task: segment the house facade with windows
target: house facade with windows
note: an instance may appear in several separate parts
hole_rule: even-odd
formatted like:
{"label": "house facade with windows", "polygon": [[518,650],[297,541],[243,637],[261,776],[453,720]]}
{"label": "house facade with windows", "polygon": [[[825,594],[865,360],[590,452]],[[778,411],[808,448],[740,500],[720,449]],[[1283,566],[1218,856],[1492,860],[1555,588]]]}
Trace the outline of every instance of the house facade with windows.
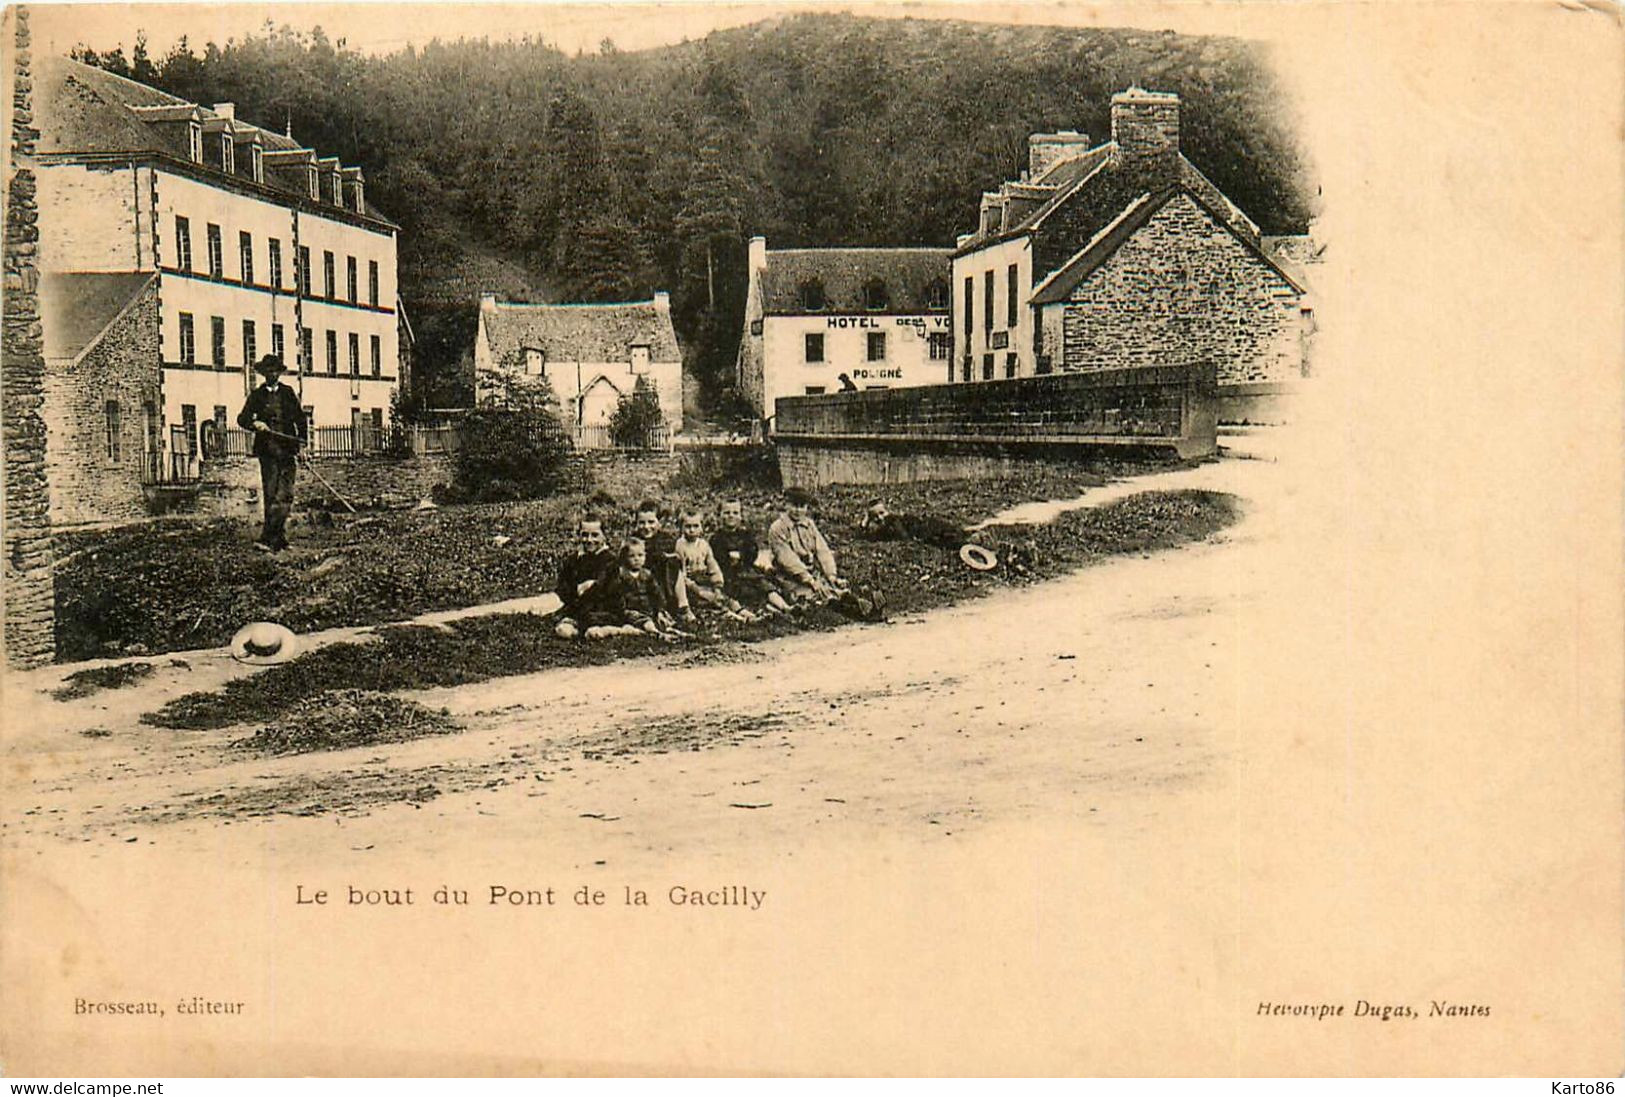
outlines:
{"label": "house facade with windows", "polygon": [[736,374],[737,389],[758,417],[771,417],[777,398],[840,391],[843,373],[861,390],[945,383],[953,360],[948,276],[950,248],[841,248],[769,250],[764,236],[749,243],[750,278]]}
{"label": "house facade with windows", "polygon": [[474,350],[475,402],[488,403],[506,382],[524,383],[526,378],[545,378],[560,406],[565,426],[574,430],[577,441],[589,446],[607,445],[605,431],[622,397],[631,395],[641,378],[654,389],[667,427],[674,433],[683,426],[682,353],[672,322],[668,293],[657,291],[649,301],[606,304],[536,304],[499,301],[494,294],[481,294]]}
{"label": "house facade with windows", "polygon": [[1278,386],[1306,373],[1306,338],[1313,325],[1302,275],[1264,242],[1257,225],[1180,153],[1180,103],[1177,95],[1132,88],[1111,98],[1111,141],[1090,148],[1087,136],[1073,132],[1031,135],[1028,171],[982,196],[977,229],[959,238],[953,258],[958,348],[954,381],[972,382],[1077,370],[1209,362],[1215,365],[1221,391]]}
{"label": "house facade with windows", "polygon": [[[239,118],[229,102],[205,108],[99,69],[61,58],[42,61],[36,83],[41,270],[45,280],[42,323],[54,348],[93,360],[108,333],[83,330],[93,317],[124,321],[134,312],[156,311],[157,346],[126,347],[119,370],[142,376],[140,403],[127,403],[128,388],[113,386],[104,400],[86,392],[75,406],[100,405],[105,415],[101,471],[112,471],[139,453],[152,480],[195,465],[205,421],[232,425],[248,391],[258,381],[251,364],[268,352],[281,355],[315,427],[382,424],[401,374],[396,267],[396,225],[367,203],[362,171]],[[59,452],[82,448],[85,422],[47,401],[47,421]],[[97,374],[58,358],[57,391],[70,378],[91,386]],[[119,286],[130,288],[130,298],[114,303],[105,294]]]}

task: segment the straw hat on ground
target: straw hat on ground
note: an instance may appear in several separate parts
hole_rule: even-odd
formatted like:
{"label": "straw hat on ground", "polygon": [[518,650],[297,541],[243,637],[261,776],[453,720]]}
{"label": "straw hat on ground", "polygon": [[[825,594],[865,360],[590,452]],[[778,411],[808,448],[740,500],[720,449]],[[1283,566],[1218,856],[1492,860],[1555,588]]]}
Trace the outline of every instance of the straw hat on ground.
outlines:
{"label": "straw hat on ground", "polygon": [[270,665],[291,660],[298,651],[298,637],[285,626],[271,622],[253,622],[241,628],[230,641],[229,647],[232,657],[241,662],[257,665]]}

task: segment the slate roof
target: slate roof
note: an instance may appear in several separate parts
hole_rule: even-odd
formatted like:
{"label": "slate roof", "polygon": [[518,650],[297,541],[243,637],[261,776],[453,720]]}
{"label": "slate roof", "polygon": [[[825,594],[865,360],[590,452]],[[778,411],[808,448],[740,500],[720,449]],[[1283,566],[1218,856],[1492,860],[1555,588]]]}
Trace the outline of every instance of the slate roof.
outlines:
{"label": "slate roof", "polygon": [[929,303],[932,284],[941,281],[945,292],[951,272],[951,248],[831,248],[773,250],[766,253],[766,268],[761,273],[763,312],[768,315],[806,314],[800,287],[814,279],[822,284],[826,306],[820,313],[868,313],[864,288],[875,278],[885,283],[889,301],[885,314],[947,313],[946,305],[934,308]]}
{"label": "slate roof", "polygon": [[152,272],[46,274],[41,277],[40,286],[44,356],[48,360],[76,360],[106,329],[156,275]]}
{"label": "slate roof", "polygon": [[649,345],[651,362],[681,362],[681,352],[668,310],[651,301],[613,304],[531,304],[485,301],[480,306],[492,359],[500,363],[510,356],[520,357],[526,348],[538,348],[549,362],[623,362],[629,360],[632,345]]}
{"label": "slate roof", "polygon": [[1066,300],[1076,288],[1109,259],[1129,238],[1178,195],[1185,194],[1262,261],[1300,292],[1304,290],[1302,282],[1244,234],[1236,229],[1225,216],[1200,195],[1181,184],[1153,193],[1143,193],[1124,207],[1117,217],[1099,230],[1086,245],[1036,286],[1030,302],[1035,305],[1050,304]]}
{"label": "slate roof", "polygon": [[[229,121],[215,111],[107,71],[66,58],[46,57],[37,62],[35,77],[36,124],[41,133],[36,147],[39,155],[106,155],[159,156],[181,163],[189,171],[251,189],[265,188],[324,212],[342,212],[358,217],[354,210],[325,203],[310,203],[301,174],[275,171],[267,164],[264,184],[256,184],[245,174],[228,175],[219,168],[192,162],[184,120],[190,107],[209,131],[230,126],[239,142],[256,137],[266,153],[305,149],[299,142],[275,130],[256,126],[239,118]],[[365,217],[398,228],[370,203],[366,203]]]}

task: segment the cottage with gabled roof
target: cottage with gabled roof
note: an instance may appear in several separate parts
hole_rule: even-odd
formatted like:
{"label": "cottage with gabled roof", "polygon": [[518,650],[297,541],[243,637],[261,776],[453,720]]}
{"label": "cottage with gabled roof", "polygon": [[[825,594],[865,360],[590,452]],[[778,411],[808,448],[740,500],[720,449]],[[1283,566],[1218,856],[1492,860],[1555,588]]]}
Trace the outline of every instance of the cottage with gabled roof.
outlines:
{"label": "cottage with gabled roof", "polygon": [[607,304],[534,304],[498,301],[494,294],[481,294],[474,352],[476,402],[486,402],[497,389],[504,375],[510,378],[545,377],[564,410],[567,425],[577,428],[577,438],[591,445],[598,440],[621,398],[632,393],[640,377],[655,389],[667,427],[676,432],[682,426],[682,354],[671,318],[668,293],[658,292],[648,301]]}
{"label": "cottage with gabled roof", "polygon": [[948,286],[949,248],[839,248],[768,250],[765,237],[754,237],[749,246],[750,277],[744,326],[736,369],[738,390],[758,416],[771,417],[777,397],[840,391],[843,373],[860,390],[946,382],[952,361]]}
{"label": "cottage with gabled roof", "polygon": [[952,260],[959,307],[955,325],[961,341],[956,381],[978,381],[1062,371],[1207,361],[1215,364],[1221,388],[1277,384],[1303,374],[1306,289],[1301,275],[1265,247],[1258,226],[1179,152],[1180,102],[1176,95],[1133,88],[1112,97],[1110,142],[1091,148],[1081,133],[1034,134],[1027,174],[983,196],[977,230],[960,238]]}
{"label": "cottage with gabled roof", "polygon": [[139,465],[141,486],[160,489],[198,480],[204,423],[228,426],[257,379],[250,366],[265,354],[280,354],[293,372],[287,376],[316,426],[381,429],[401,372],[395,224],[366,201],[362,171],[238,117],[231,102],[207,108],[106,71],[65,58],[42,60],[35,83],[43,327],[53,370],[47,385],[48,460],[59,522],[137,517],[146,507],[124,482],[128,467]]}

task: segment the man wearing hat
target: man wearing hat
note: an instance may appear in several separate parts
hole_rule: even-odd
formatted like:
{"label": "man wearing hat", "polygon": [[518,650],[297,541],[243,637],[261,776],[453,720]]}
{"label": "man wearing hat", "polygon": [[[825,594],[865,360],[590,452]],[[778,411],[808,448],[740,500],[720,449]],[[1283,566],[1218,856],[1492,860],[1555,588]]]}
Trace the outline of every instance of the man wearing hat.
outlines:
{"label": "man wearing hat", "polygon": [[254,430],[253,452],[261,465],[264,520],[262,533],[255,545],[263,551],[278,552],[287,545],[284,528],[292,506],[296,456],[308,437],[308,426],[298,399],[291,388],[278,382],[285,368],[277,355],[266,355],[254,367],[264,378],[264,384],[253,390],[237,420],[239,427]]}

